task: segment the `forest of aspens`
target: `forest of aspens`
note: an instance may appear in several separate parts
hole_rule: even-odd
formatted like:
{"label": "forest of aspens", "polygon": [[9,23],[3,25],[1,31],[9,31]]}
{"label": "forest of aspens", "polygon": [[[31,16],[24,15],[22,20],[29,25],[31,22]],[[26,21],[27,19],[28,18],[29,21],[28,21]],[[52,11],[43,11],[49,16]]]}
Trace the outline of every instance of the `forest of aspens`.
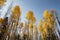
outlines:
{"label": "forest of aspens", "polygon": [[[11,5],[9,6],[7,11],[4,17],[5,18],[1,18],[0,16],[0,40],[60,40],[60,30],[59,30],[57,25],[58,25],[60,26],[60,23],[57,15],[56,10],[52,9],[51,10],[45,9],[44,10],[42,14],[42,18],[40,20],[39,18],[38,24],[36,23],[38,19],[36,19],[36,18],[33,11],[32,10],[28,10],[25,14],[25,17],[23,18],[27,19],[23,22],[21,22],[21,17],[22,19],[21,15],[22,15],[21,9],[19,5],[14,5],[12,8],[13,1],[15,0],[12,0]],[[1,17],[1,12],[4,12],[2,11],[4,10],[1,11],[2,7],[4,7],[5,3],[7,0],[0,0],[0,15]],[[11,13],[10,17],[6,16],[10,13],[9,12]],[[2,16],[3,16],[3,15],[2,14]],[[38,14],[38,16],[39,16],[39,15]],[[57,24],[57,23],[58,23],[59,24]],[[57,35],[57,33],[58,33],[58,34]]]}

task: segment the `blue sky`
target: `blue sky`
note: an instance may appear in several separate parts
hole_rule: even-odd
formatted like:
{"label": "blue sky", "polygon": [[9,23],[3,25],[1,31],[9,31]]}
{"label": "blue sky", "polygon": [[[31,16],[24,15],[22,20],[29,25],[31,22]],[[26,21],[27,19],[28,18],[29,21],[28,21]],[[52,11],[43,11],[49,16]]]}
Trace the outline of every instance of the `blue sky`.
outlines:
{"label": "blue sky", "polygon": [[[33,11],[35,18],[36,16],[36,20],[38,22],[35,23],[38,23],[39,20],[43,18],[42,15],[43,15],[43,11],[46,9],[48,9],[50,11],[52,9],[56,10],[57,13],[60,20],[60,0],[14,0],[13,6],[18,5],[20,6],[21,12],[21,20],[24,21],[25,19],[25,15],[28,10],[29,10]],[[7,4],[8,6],[11,1],[12,0],[10,0],[9,0]],[[6,6],[6,8],[5,11],[7,8]]]}
{"label": "blue sky", "polygon": [[[23,20],[25,19],[25,15],[28,10],[32,10],[33,11],[34,15],[36,17],[36,20],[37,20],[37,24],[39,20],[43,18],[42,15],[43,15],[43,12],[45,9],[48,9],[50,11],[52,9],[56,10],[56,11],[59,17],[60,17],[60,0],[15,0],[14,4],[17,4],[20,5],[20,8],[21,8],[21,13],[22,13],[21,18]],[[60,18],[59,18],[60,19]]]}

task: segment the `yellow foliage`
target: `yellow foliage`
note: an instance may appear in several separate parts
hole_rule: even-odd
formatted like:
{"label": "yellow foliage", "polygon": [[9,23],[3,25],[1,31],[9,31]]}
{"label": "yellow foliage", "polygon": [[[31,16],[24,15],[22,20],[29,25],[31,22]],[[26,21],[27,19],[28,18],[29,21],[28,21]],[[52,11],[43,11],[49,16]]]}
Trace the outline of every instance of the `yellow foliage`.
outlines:
{"label": "yellow foliage", "polygon": [[46,38],[46,31],[44,29],[42,34],[43,36],[43,38]]}
{"label": "yellow foliage", "polygon": [[48,17],[47,22],[49,22],[50,24],[51,21],[50,17],[49,19]]}
{"label": "yellow foliage", "polygon": [[55,22],[55,21],[53,17],[51,17],[51,20],[54,24]]}
{"label": "yellow foliage", "polygon": [[38,26],[38,31],[41,32],[43,31],[43,28],[40,26]]}
{"label": "yellow foliage", "polygon": [[34,23],[36,22],[36,21],[35,17],[33,17],[29,20]]}
{"label": "yellow foliage", "polygon": [[0,22],[1,24],[3,19],[1,18],[0,18]]}
{"label": "yellow foliage", "polygon": [[50,28],[51,28],[55,27],[50,23],[48,24]]}
{"label": "yellow foliage", "polygon": [[48,17],[48,19],[46,20],[49,27],[52,28],[54,27],[54,22],[55,22],[53,17],[52,14],[49,14]]}
{"label": "yellow foliage", "polygon": [[44,21],[40,20],[38,25],[42,25],[44,23],[42,22]]}
{"label": "yellow foliage", "polygon": [[52,31],[53,33],[54,31],[54,25],[55,21],[53,17],[53,15],[48,13],[48,10],[45,10],[43,16],[44,17],[43,22],[41,19],[39,22],[38,27],[38,31],[41,32],[41,37],[46,38],[46,35],[48,32],[47,28],[49,27]]}
{"label": "yellow foliage", "polygon": [[31,22],[29,25],[29,29],[32,29],[33,28],[33,24]]}
{"label": "yellow foliage", "polygon": [[42,32],[43,30],[43,26],[42,28],[43,21],[41,19],[38,24],[38,31]]}
{"label": "yellow foliage", "polygon": [[45,22],[43,22],[43,28],[47,28],[47,23]]}
{"label": "yellow foliage", "polygon": [[12,8],[12,13],[11,18],[14,19],[19,18],[20,14],[20,7],[17,5]]}
{"label": "yellow foliage", "polygon": [[12,10],[12,14],[16,14],[20,15],[20,7],[17,5],[13,7]]}
{"label": "yellow foliage", "polygon": [[48,17],[51,18],[52,16],[52,14],[48,14]]}
{"label": "yellow foliage", "polygon": [[46,21],[49,22],[50,22],[54,21],[54,19],[52,15],[53,14],[48,14],[48,17]]}
{"label": "yellow foliage", "polygon": [[47,18],[48,14],[48,10],[44,10],[44,12],[43,17],[46,18]]}
{"label": "yellow foliage", "polygon": [[26,14],[25,18],[29,20],[33,17],[33,12],[29,10]]}
{"label": "yellow foliage", "polygon": [[47,28],[42,31],[45,31],[47,34]]}
{"label": "yellow foliage", "polygon": [[20,17],[16,14],[12,14],[11,17],[13,19],[19,18]]}
{"label": "yellow foliage", "polygon": [[0,0],[0,6],[4,5],[5,0]]}

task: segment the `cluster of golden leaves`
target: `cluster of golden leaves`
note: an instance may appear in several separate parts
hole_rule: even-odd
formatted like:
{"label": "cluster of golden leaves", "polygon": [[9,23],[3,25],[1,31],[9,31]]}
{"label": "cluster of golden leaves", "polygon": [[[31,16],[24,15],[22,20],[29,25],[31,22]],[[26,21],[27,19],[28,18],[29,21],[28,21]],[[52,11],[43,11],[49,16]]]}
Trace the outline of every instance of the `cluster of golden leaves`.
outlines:
{"label": "cluster of golden leaves", "polygon": [[52,15],[53,14],[51,14],[46,10],[45,10],[43,15],[46,22],[50,28],[51,28],[55,27],[53,26],[55,21]]}
{"label": "cluster of golden leaves", "polygon": [[33,16],[33,12],[29,10],[26,14],[25,18],[28,20],[32,20],[31,19]]}
{"label": "cluster of golden leaves", "polygon": [[6,0],[0,0],[0,6],[4,5],[5,1]]}
{"label": "cluster of golden leaves", "polygon": [[18,25],[18,21],[17,21],[19,18],[21,13],[20,12],[20,7],[17,5],[16,5],[12,8],[11,13],[12,11],[11,17],[11,21],[13,21],[13,25],[12,28],[14,28]]}
{"label": "cluster of golden leaves", "polygon": [[37,22],[36,21],[35,17],[34,16],[32,11],[28,10],[28,11],[25,16],[26,19],[30,22],[29,24],[29,28],[31,31],[33,27],[33,23]]}
{"label": "cluster of golden leaves", "polygon": [[12,8],[12,13],[11,18],[14,19],[19,18],[20,14],[21,14],[20,11],[20,7],[17,5]]}
{"label": "cluster of golden leaves", "polygon": [[53,30],[51,31],[54,31],[54,24],[55,22],[53,17],[52,14],[49,13],[48,10],[44,10],[43,18],[45,19],[39,21],[38,26],[38,30],[41,34],[42,32],[42,34],[45,38],[47,33],[47,29],[48,27]]}
{"label": "cluster of golden leaves", "polygon": [[[38,31],[40,32],[45,36],[46,36],[47,30],[46,30],[49,26],[52,30],[54,27],[54,22],[55,22],[53,17],[52,14],[49,13],[48,10],[44,10],[43,18],[45,19],[39,21],[38,26]],[[26,14],[25,17],[30,23],[28,24],[29,26],[28,25],[29,29],[31,29],[33,28],[33,23],[37,22],[36,21],[36,20],[32,11],[29,10]],[[20,8],[17,4],[16,6],[12,8],[12,16],[11,17],[15,19],[19,17],[21,15],[20,10]],[[16,23],[13,25],[17,25],[17,21]],[[21,23],[21,26],[23,26],[23,23]],[[36,28],[33,30],[36,31]],[[1,19],[0,18],[0,20],[1,20]]]}
{"label": "cluster of golden leaves", "polygon": [[38,24],[38,31],[41,32],[43,31],[42,25],[43,21],[41,19]]}
{"label": "cluster of golden leaves", "polygon": [[36,20],[34,16],[32,10],[31,12],[30,10],[26,13],[25,18],[31,22],[33,22],[33,24]]}
{"label": "cluster of golden leaves", "polygon": [[1,18],[0,18],[0,22],[1,24],[3,19]]}

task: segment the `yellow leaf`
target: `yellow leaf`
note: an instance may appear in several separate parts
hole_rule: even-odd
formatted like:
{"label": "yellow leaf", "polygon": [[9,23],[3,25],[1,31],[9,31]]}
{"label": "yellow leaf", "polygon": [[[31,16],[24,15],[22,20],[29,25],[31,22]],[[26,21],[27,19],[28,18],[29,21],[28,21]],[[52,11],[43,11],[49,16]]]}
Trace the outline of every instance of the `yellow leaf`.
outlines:
{"label": "yellow leaf", "polygon": [[26,14],[25,18],[29,20],[33,17],[33,12],[29,10]]}
{"label": "yellow leaf", "polygon": [[43,31],[43,28],[40,26],[38,26],[38,31],[41,32]]}
{"label": "yellow leaf", "polygon": [[39,25],[42,25],[43,23],[43,21],[41,19],[39,22]]}
{"label": "yellow leaf", "polygon": [[0,18],[0,22],[1,24],[3,19],[1,18]]}
{"label": "yellow leaf", "polygon": [[16,15],[11,15],[12,20],[13,19],[17,19],[19,17]]}
{"label": "yellow leaf", "polygon": [[48,10],[44,10],[44,12],[43,17],[46,18],[47,18],[48,14]]}
{"label": "yellow leaf", "polygon": [[12,14],[16,14],[20,15],[20,7],[17,5],[13,7],[12,10]]}
{"label": "yellow leaf", "polygon": [[0,6],[4,5],[5,0],[0,0]]}
{"label": "yellow leaf", "polygon": [[42,34],[45,39],[46,37],[46,33],[44,29]]}
{"label": "yellow leaf", "polygon": [[43,28],[47,28],[47,23],[45,22],[43,22]]}

